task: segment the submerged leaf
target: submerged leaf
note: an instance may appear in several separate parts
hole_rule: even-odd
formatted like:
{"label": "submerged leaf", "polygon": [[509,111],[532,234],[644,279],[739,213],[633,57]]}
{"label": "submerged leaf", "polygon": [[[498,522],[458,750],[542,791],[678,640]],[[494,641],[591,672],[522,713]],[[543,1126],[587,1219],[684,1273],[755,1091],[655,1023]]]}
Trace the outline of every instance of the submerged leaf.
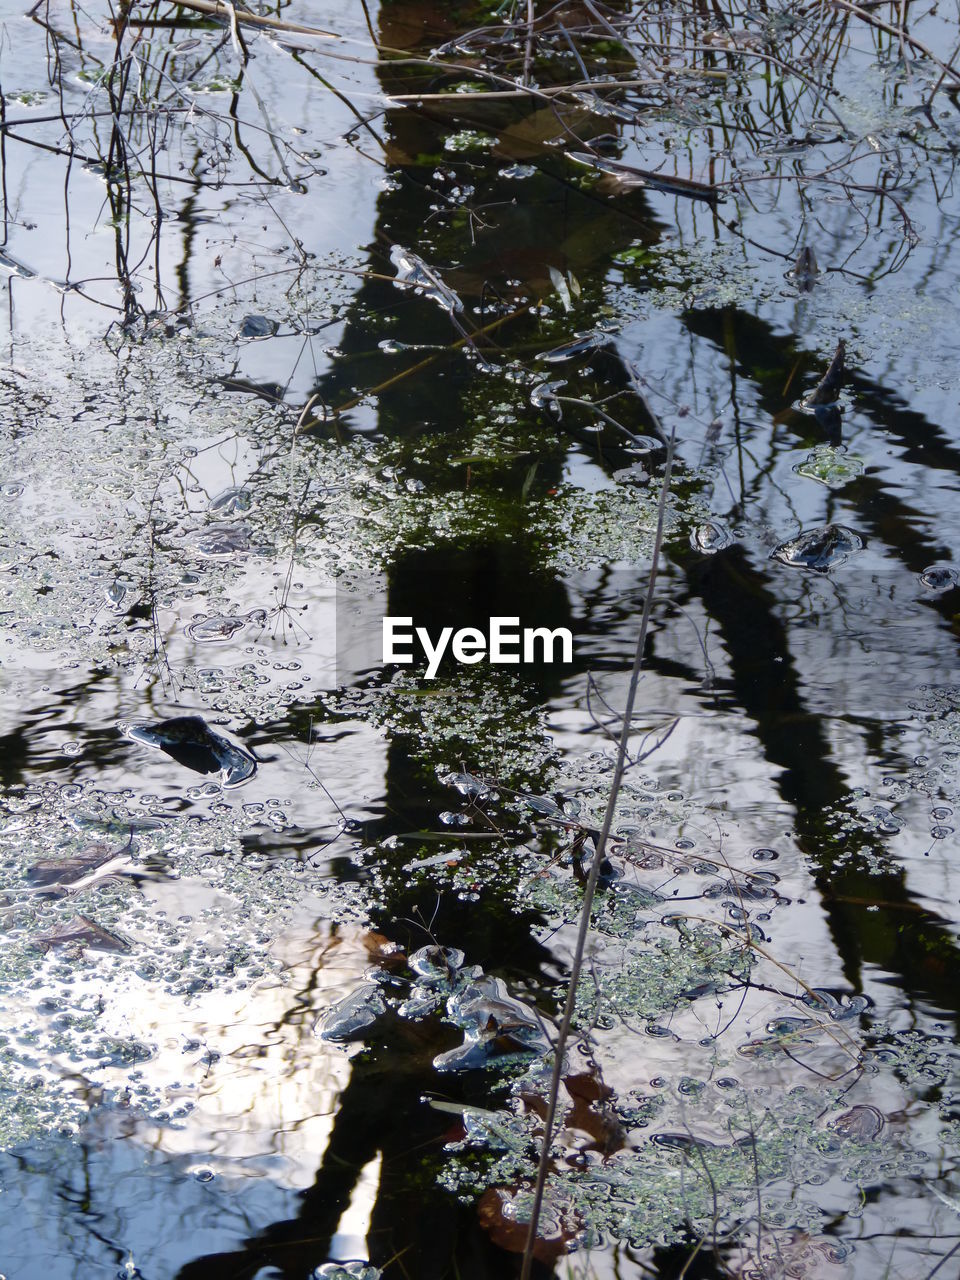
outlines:
{"label": "submerged leaf", "polygon": [[127,730],[127,735],[131,740],[162,751],[184,766],[202,774],[220,773],[223,787],[239,786],[255,774],[257,765],[253,757],[210,728],[199,715],[173,718],[153,724],[134,725]]}
{"label": "submerged leaf", "polygon": [[575,163],[589,167],[606,178],[608,182],[607,190],[611,195],[618,190],[627,191],[631,189],[648,187],[670,193],[715,203],[720,197],[719,191],[713,186],[691,179],[639,169],[624,163],[612,160],[594,153],[567,151],[566,156]]}
{"label": "submerged leaf", "polygon": [[255,340],[272,337],[278,332],[279,323],[261,315],[246,315],[242,321],[237,336],[242,339]]}
{"label": "submerged leaf", "polygon": [[79,915],[67,924],[45,933],[37,933],[32,940],[45,948],[74,946],[110,952],[128,953],[131,949],[130,942],[118,935],[110,932],[85,916]]}
{"label": "submerged leaf", "polygon": [[26,878],[31,885],[50,887],[73,884],[112,859],[129,851],[132,845],[132,834],[126,845],[118,849],[100,842],[93,843],[75,854],[59,858],[42,859],[28,868]]}
{"label": "submerged leaf", "polygon": [[[497,1247],[515,1253],[522,1253],[526,1247],[529,1217],[529,1195],[513,1192],[500,1188],[490,1188],[480,1199],[477,1210],[479,1224]],[[550,1266],[567,1253],[578,1232],[570,1226],[564,1226],[562,1214],[549,1199],[545,1199],[542,1206],[533,1253],[537,1260]]]}
{"label": "submerged leaf", "polygon": [[549,269],[549,276],[566,312],[571,311],[573,306],[570,286],[560,271],[556,268],[551,266]]}

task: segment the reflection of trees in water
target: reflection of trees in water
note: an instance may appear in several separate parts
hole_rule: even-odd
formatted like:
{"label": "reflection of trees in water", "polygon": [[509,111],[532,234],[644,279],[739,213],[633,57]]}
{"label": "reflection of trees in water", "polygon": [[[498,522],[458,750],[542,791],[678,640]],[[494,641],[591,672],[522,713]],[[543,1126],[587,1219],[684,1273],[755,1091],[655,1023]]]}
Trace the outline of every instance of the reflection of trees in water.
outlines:
{"label": "reflection of trees in water", "polygon": [[[394,1022],[355,1060],[314,1185],[300,1197],[296,1218],[264,1228],[241,1253],[203,1257],[181,1271],[179,1278],[243,1276],[268,1265],[286,1277],[306,1278],[329,1254],[330,1243],[364,1166],[382,1156],[381,1176],[368,1236],[371,1261],[393,1276],[501,1277],[513,1264],[480,1232],[473,1207],[460,1208],[434,1184],[436,1165],[450,1122],[421,1101],[429,1091],[483,1103],[488,1098],[481,1073],[439,1077],[432,1067],[433,1056],[460,1039],[450,1028]],[[549,266],[572,270],[589,288],[615,253],[639,234],[641,203],[624,210],[577,190],[560,177],[541,175],[523,203],[515,202],[518,184],[492,175],[488,162],[477,169],[485,188],[474,200],[488,224],[464,252],[463,230],[433,216],[435,160],[404,168],[397,189],[385,192],[378,202],[377,241],[387,246],[398,243],[426,256],[456,253],[461,266],[444,277],[461,293],[468,309],[478,302],[483,280],[522,279],[529,294],[549,292]],[[534,625],[576,629],[567,593],[523,542],[521,521],[498,538],[488,534],[480,541],[466,528],[447,546],[399,548],[388,573],[388,613],[439,625],[484,623],[492,615],[521,616]],[[440,942],[462,946],[469,963],[529,981],[551,958],[532,938],[532,919],[504,907],[517,876],[505,841],[502,879],[484,886],[478,903],[409,883],[410,846],[379,854],[378,902],[372,913],[374,927],[412,949],[428,940],[412,921],[428,922]],[[398,371],[398,357],[374,354],[384,333],[383,315],[399,313],[398,335],[417,342],[447,344],[456,336],[446,315],[428,301],[402,295],[390,282],[366,278],[357,291],[332,369],[316,386],[326,404],[338,405],[352,398],[359,356],[366,386],[385,381]],[[379,437],[395,444],[402,465],[414,464],[424,439],[448,434],[471,413],[480,378],[490,399],[500,392],[499,379],[475,371],[463,354],[440,358],[428,376],[413,375],[377,396]],[[412,760],[401,738],[389,750],[386,786],[387,829],[402,831],[434,826],[442,795],[425,787],[424,769]],[[407,156],[436,155],[443,128],[411,111],[389,111],[385,131],[389,148]],[[526,461],[519,467],[497,468],[492,480],[474,475],[473,485],[512,485],[520,505]],[[556,485],[562,478],[563,453],[554,449],[535,476],[537,493]],[[542,667],[534,674],[538,701],[555,693],[567,672]],[[395,48],[407,6],[392,3],[383,12],[395,26],[380,37]],[[509,340],[545,345],[530,320],[512,325]],[[603,447],[611,470],[632,460],[614,438]],[[626,374],[607,353],[597,366],[626,384]],[[375,272],[392,272],[386,250],[376,250],[371,264]],[[446,477],[435,467],[427,483],[443,485]]]}
{"label": "reflection of trees in water", "polygon": [[[804,684],[817,673],[803,670],[792,655],[792,637],[772,575],[753,566],[742,552],[733,548],[719,557],[687,565],[687,590],[704,605],[729,655],[736,701],[753,724],[767,762],[778,769],[777,788],[796,813],[796,833],[827,908],[833,940],[853,988],[860,988],[864,964],[899,974],[907,996],[921,1001],[933,994],[938,1006],[951,1011],[958,1004],[947,975],[957,956],[951,923],[917,901],[907,886],[905,872],[870,873],[857,858],[857,850],[876,844],[868,832],[849,832],[840,840],[827,823],[849,797],[850,785],[843,759],[835,759],[827,717],[810,710]],[[723,350],[732,351],[731,361],[755,386],[760,404],[772,415],[782,410],[782,373],[804,357],[793,340],[778,335],[758,318],[739,312],[690,311],[684,315],[685,325]],[[894,557],[908,581],[936,560],[949,559],[949,550],[931,538],[929,520],[876,478],[867,475],[850,485],[844,494],[856,501],[856,528]],[[857,408],[904,445],[908,459],[928,440],[931,447],[927,464],[951,473],[960,469],[960,456],[937,426],[856,371],[849,377],[857,396]],[[954,615],[949,595],[928,597],[910,636],[912,652],[922,663],[917,680],[952,646],[943,631]],[[874,719],[863,731],[874,756],[898,759],[897,726]],[[856,613],[863,607],[856,574],[832,581],[838,616],[847,610],[846,593],[857,593]],[[743,496],[743,510],[762,516],[769,494],[763,476]],[[881,593],[873,625],[879,637],[889,622],[889,600]],[[785,425],[803,439],[809,433],[809,420],[793,414]]]}
{"label": "reflection of trees in water", "polygon": [[[803,675],[791,657],[790,626],[781,620],[775,580],[735,549],[708,561],[676,555],[674,569],[717,627],[730,662],[732,691],[777,779],[779,793],[796,811],[798,837],[815,870],[847,977],[856,988],[865,961],[899,973],[911,998],[933,992],[939,1005],[952,1007],[956,995],[942,974],[955,952],[945,924],[913,904],[902,875],[868,876],[853,862],[840,871],[832,861],[837,846],[822,822],[849,791],[841,762],[832,759],[826,723],[806,708]],[[431,1164],[444,1140],[444,1126],[420,1099],[438,1085],[431,1058],[445,1045],[443,1029],[392,1022],[355,1062],[313,1187],[302,1195],[295,1218],[262,1229],[242,1252],[198,1259],[180,1278],[252,1275],[262,1266],[288,1277],[306,1277],[324,1257],[362,1169],[380,1154],[383,1170],[370,1224],[370,1259],[392,1275],[497,1277],[512,1265],[481,1237],[471,1209],[459,1210],[433,1186]],[[389,111],[384,130],[389,157],[402,161],[397,188],[380,196],[372,268],[389,274],[387,247],[398,243],[421,253],[434,266],[457,262],[444,276],[470,307],[478,303],[483,282],[519,279],[528,298],[548,291],[548,267],[572,271],[591,289],[618,250],[641,238],[653,243],[661,231],[638,194],[616,204],[572,186],[551,158],[537,155],[538,172],[519,192],[511,180],[495,176],[498,160],[467,166],[439,149],[444,127],[421,110]],[[493,614],[535,613],[538,625],[573,625],[566,593],[517,547],[515,528],[510,538],[475,540],[466,529],[448,546],[399,548],[388,577],[389,613],[431,621],[468,623]],[[384,383],[401,369],[403,356],[376,354],[387,314],[402,317],[395,334],[423,343],[448,344],[454,336],[447,316],[424,299],[410,299],[385,280],[366,279],[358,290],[332,367],[315,388],[329,406],[352,399],[360,356],[365,386]],[[425,443],[452,431],[471,412],[480,379],[497,395],[497,378],[477,372],[464,354],[438,357],[428,374],[415,373],[377,395],[377,426],[402,466],[416,467]],[[532,943],[528,920],[496,909],[497,885],[489,885],[478,905],[443,899],[432,926],[441,942],[457,940],[473,961],[521,976],[539,973],[549,956]],[[938,556],[906,506],[873,482],[863,481],[864,518],[872,538],[895,547],[913,570]],[[435,918],[434,890],[412,887],[385,850],[378,880],[384,893],[373,923],[410,947],[419,941],[400,921]],[[390,749],[386,782],[389,829],[413,829],[430,821],[437,806],[400,739]],[[752,361],[779,374],[796,360],[795,348],[737,311],[686,314],[689,331],[707,335],[729,351],[729,333],[747,327]],[[420,25],[417,7],[391,3],[383,11],[382,43],[401,48]],[[891,423],[883,392],[858,379],[861,402],[883,411],[887,427],[915,437],[917,427],[906,410]],[[464,223],[463,200],[448,206],[436,168],[447,166],[459,182],[476,181]],[[522,317],[497,336],[497,344],[535,345],[538,328]],[[625,385],[625,371],[608,352],[595,363],[596,381]],[[473,485],[520,485],[524,468],[508,463],[493,477],[473,476]],[[535,494],[558,483],[563,460],[554,452],[537,475]],[[616,440],[604,437],[595,457],[609,472],[625,460]],[[482,1081],[444,1079],[445,1092],[483,1099]],[[515,110],[487,123],[505,139],[524,114]],[[463,476],[431,468],[429,484],[458,484]],[[405,72],[395,71],[383,78],[394,92],[409,86]],[[845,854],[869,843],[867,835],[847,834]],[[665,1276],[682,1265],[687,1253],[662,1258]],[[543,677],[535,696],[546,699],[556,687]],[[575,419],[562,425],[565,440],[578,438]],[[940,463],[954,467],[950,447],[942,445]],[[668,671],[653,651],[649,671]],[[886,904],[867,918],[868,902],[877,898]],[[743,358],[735,340],[730,362]]]}
{"label": "reflection of trees in water", "polygon": [[[399,243],[422,253],[433,263],[458,263],[443,276],[473,308],[485,283],[516,279],[528,299],[547,294],[551,266],[579,277],[594,307],[601,301],[595,290],[614,254],[639,238],[653,244],[661,232],[638,192],[617,203],[575,187],[543,145],[551,128],[573,119],[578,140],[622,128],[616,120],[558,107],[510,108],[487,112],[486,127],[501,138],[501,152],[473,166],[442,150],[442,111],[392,110],[386,117],[387,161],[399,169],[399,187],[380,197],[373,269],[387,270],[386,247]],[[847,790],[841,761],[832,760],[825,720],[807,711],[803,677],[791,658],[790,627],[780,620],[776,582],[735,549],[705,563],[678,554],[676,570],[716,624],[729,658],[736,704],[751,721],[766,761],[777,768],[779,793],[797,810],[800,843],[817,870],[836,945],[854,987],[864,961],[899,973],[910,996],[933,994],[942,1007],[952,1008],[956,995],[944,976],[956,955],[945,924],[913,904],[902,875],[866,876],[854,867],[837,870],[822,815],[841,803]],[[323,1260],[361,1169],[381,1154],[384,1167],[370,1227],[371,1256],[392,1275],[442,1276],[451,1272],[470,1277],[501,1275],[510,1264],[480,1236],[470,1209],[459,1211],[433,1185],[429,1164],[419,1167],[420,1153],[438,1154],[445,1127],[420,1099],[438,1083],[430,1061],[445,1046],[443,1029],[395,1023],[355,1062],[314,1186],[302,1196],[296,1218],[266,1228],[240,1253],[196,1260],[181,1276],[242,1276],[266,1266],[287,1277],[305,1277]],[[509,538],[477,540],[465,529],[455,546],[400,549],[389,575],[389,612],[438,622],[455,596],[460,624],[496,613],[533,615],[538,625],[574,625],[566,592],[518,547],[516,527]],[[492,399],[501,386],[462,355],[440,356],[426,375],[415,374],[378,394],[378,431],[406,466],[416,466],[425,440],[441,438],[473,412],[481,382]],[[404,296],[389,282],[368,278],[357,292],[334,365],[316,389],[334,407],[352,397],[360,355],[365,385],[383,382],[399,370],[398,357],[377,353],[385,315],[397,313],[419,342],[446,344],[454,337],[447,317],[429,302]],[[434,926],[441,939],[469,940],[468,960],[520,976],[538,974],[549,959],[531,940],[530,921],[496,909],[497,885],[490,885],[479,905],[444,899]],[[912,573],[944,554],[899,496],[867,478],[859,483],[863,522],[873,541],[895,550]],[[925,446],[923,465],[956,470],[954,449],[934,428],[861,378],[856,381],[861,405],[913,450]],[[750,317],[729,311],[688,313],[683,322],[725,348],[730,330],[747,331],[733,346],[748,346],[756,368],[788,369],[797,353]],[[433,817],[434,799],[399,739],[391,748],[386,782],[390,827],[412,829]],[[400,865],[380,872],[385,894],[374,921],[381,930],[416,946],[401,919],[434,916],[433,890],[410,888]],[[128,197],[119,186],[110,195],[125,313],[133,307]],[[597,465],[611,471],[629,459],[615,435],[589,436],[571,411],[559,429],[563,442],[592,443]],[[403,48],[420,28],[421,6],[390,3],[381,13],[383,44]],[[519,318],[497,335],[489,358],[498,359],[497,346],[537,348],[539,328],[530,318]],[[494,492],[508,485],[519,495],[529,463],[524,458],[469,481]],[[626,373],[608,351],[591,360],[596,386],[625,386]],[[563,453],[553,449],[535,474],[532,499],[560,481]],[[693,13],[682,27],[664,23],[663,44],[703,36],[702,18]],[[518,158],[535,159],[538,173],[520,184],[496,172]],[[109,164],[122,163],[125,143],[114,126],[106,147]],[[483,1097],[482,1081],[443,1081],[450,1091]],[[797,99],[769,103],[787,127],[799,108]],[[382,76],[391,92],[411,87],[407,73],[395,68]],[[461,484],[463,471],[432,469],[430,484]],[[933,629],[950,616],[947,602],[936,600],[928,613]],[[546,700],[558,685],[546,674],[531,696]],[[878,899],[886,904],[869,916],[852,899]],[[705,50],[704,63],[719,69],[729,54]],[[450,193],[469,179],[477,189],[465,200]],[[845,853],[869,842],[866,836],[847,835]],[[749,368],[746,375],[764,391],[764,380]],[[667,670],[652,652],[650,672]],[[453,179],[434,177],[437,168],[449,168]],[[758,490],[742,499],[762,502]]]}

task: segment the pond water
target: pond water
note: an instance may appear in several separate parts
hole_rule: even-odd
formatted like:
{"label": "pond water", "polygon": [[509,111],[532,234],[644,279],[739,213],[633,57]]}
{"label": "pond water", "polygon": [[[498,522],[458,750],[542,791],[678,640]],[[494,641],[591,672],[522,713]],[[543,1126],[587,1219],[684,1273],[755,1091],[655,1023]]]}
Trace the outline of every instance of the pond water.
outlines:
{"label": "pond water", "polygon": [[[960,1275],[959,877],[955,868],[960,797],[960,435],[957,11],[952,6],[716,3],[329,0],[272,6],[3,0],[0,48],[0,344],[0,1271],[5,1280],[513,1276],[520,1271],[553,1053],[587,875],[606,804],[651,566],[668,437],[676,438],[661,555],[624,780],[599,881],[562,1090],[533,1273],[545,1277],[920,1277]],[[384,664],[382,617],[409,618],[432,636],[504,617],[573,636],[570,662]]]}

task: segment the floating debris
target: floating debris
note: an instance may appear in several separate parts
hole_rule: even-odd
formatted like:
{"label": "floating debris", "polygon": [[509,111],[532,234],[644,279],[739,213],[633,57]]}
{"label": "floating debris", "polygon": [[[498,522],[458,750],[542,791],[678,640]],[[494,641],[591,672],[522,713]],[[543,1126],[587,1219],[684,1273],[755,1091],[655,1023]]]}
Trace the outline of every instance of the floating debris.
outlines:
{"label": "floating debris", "polygon": [[319,1039],[341,1043],[361,1038],[387,1010],[388,1006],[380,986],[375,982],[367,982],[328,1008],[315,1023],[315,1034]]}
{"label": "floating debris", "polygon": [[71,921],[50,931],[34,935],[33,942],[46,948],[74,946],[81,950],[90,949],[119,953],[129,953],[132,945],[119,935],[110,932],[85,916],[78,915]]}
{"label": "floating debris", "polygon": [[814,1019],[791,1016],[785,1016],[770,1021],[766,1024],[765,1029],[768,1035],[775,1037],[787,1037],[793,1039],[804,1039],[806,1033],[819,1030],[820,1024]]}
{"label": "floating debris", "polygon": [[282,403],[287,389],[280,383],[268,380],[260,381],[236,377],[219,377],[213,380],[221,385],[227,390],[257,397],[274,406]]}
{"label": "floating debris", "polygon": [[224,515],[249,512],[254,504],[254,495],[250,489],[241,485],[228,487],[210,500],[209,511]]}
{"label": "floating debris", "polygon": [[198,553],[207,558],[216,559],[226,559],[233,556],[247,553],[250,549],[250,541],[249,530],[244,526],[217,523],[208,527],[191,536],[191,544]]}
{"label": "floating debris", "polygon": [[643,455],[653,452],[665,451],[667,447],[666,442],[655,436],[631,434],[628,452]]}
{"label": "floating debris", "polygon": [[410,957],[408,963],[411,970],[418,977],[418,982],[411,990],[409,998],[403,1002],[398,1011],[403,1018],[414,1020],[427,1016],[439,1008],[443,1000],[461,989],[466,984],[482,978],[484,973],[479,966],[464,967],[464,953],[456,948],[439,946],[434,944],[420,949]]}
{"label": "floating debris", "polygon": [[705,554],[714,554],[731,545],[735,541],[732,535],[721,523],[714,521],[708,521],[694,528],[691,534],[690,542],[692,548]]}
{"label": "floating debris", "polygon": [[720,199],[720,192],[711,185],[673,175],[638,169],[627,164],[609,159],[594,153],[567,151],[565,157],[575,163],[589,167],[602,176],[605,181],[599,189],[607,195],[639,188],[650,188],[668,193],[715,203]]}
{"label": "floating debris", "polygon": [[864,543],[860,536],[844,526],[829,524],[781,543],[771,552],[771,557],[791,567],[805,568],[824,573],[844,562],[851,555],[863,549]]}
{"label": "floating debris", "polygon": [[844,1023],[860,1016],[861,1012],[871,1007],[867,996],[843,996],[840,1001],[830,992],[816,986],[813,990],[800,997],[804,1004],[816,1009],[821,1009],[829,1014],[835,1023]]}
{"label": "floating debris", "polygon": [[471,983],[447,1002],[448,1016],[466,1030],[463,1045],[435,1057],[433,1066],[439,1071],[468,1070],[483,1067],[495,1060],[514,1054],[546,1054],[551,1050],[551,1044],[534,1010],[509,996],[502,979],[485,976]]}
{"label": "floating debris", "polygon": [[193,323],[190,316],[180,313],[163,310],[158,310],[148,313],[143,319],[143,332],[145,337],[152,338],[173,338],[189,330]]}
{"label": "floating debris", "polygon": [[312,1280],[380,1280],[382,1274],[380,1270],[366,1262],[357,1260],[342,1262],[327,1262],[316,1268],[312,1274]]}
{"label": "floating debris", "polygon": [[879,1136],[885,1125],[884,1117],[878,1109],[870,1105],[860,1104],[854,1106],[835,1119],[830,1126],[838,1136],[862,1142],[871,1141]]}
{"label": "floating debris", "polygon": [[813,249],[808,246],[803,246],[792,269],[786,273],[788,278],[794,282],[799,290],[806,292],[810,291],[815,285],[820,272]]}
{"label": "floating debris", "polygon": [[561,363],[595,350],[607,344],[609,340],[608,335],[598,331],[593,331],[579,334],[569,341],[555,348],[539,353],[536,358],[549,363]]}
{"label": "floating debris", "polygon": [[562,410],[556,393],[567,384],[564,380],[540,382],[532,388],[530,396],[530,403],[535,408],[544,410],[557,421],[562,420]]}
{"label": "floating debris", "polygon": [[520,797],[527,807],[537,815],[549,818],[557,819],[565,823],[568,821],[568,816],[561,807],[549,798],[530,795],[521,795]]}
{"label": "floating debris", "polygon": [[238,339],[253,340],[260,340],[274,336],[279,331],[279,323],[261,315],[248,315],[243,318],[237,334]]}
{"label": "floating debris", "polygon": [[245,619],[237,617],[231,617],[219,615],[211,615],[187,626],[185,630],[187,635],[198,642],[215,643],[224,642],[228,640],[245,626]]}
{"label": "floating debris", "polygon": [[411,955],[408,962],[411,970],[416,973],[420,981],[427,985],[452,982],[464,965],[465,953],[457,948],[434,945],[427,945]]}
{"label": "floating debris", "polygon": [[409,343],[391,338],[382,340],[378,344],[378,349],[387,354],[398,354],[409,351],[435,351],[446,350],[441,344],[427,343]]}
{"label": "floating debris", "polygon": [[840,338],[830,364],[825,374],[812,393],[804,399],[803,404],[808,407],[836,404],[843,383],[845,368],[845,341]]}
{"label": "floating debris", "polygon": [[465,771],[447,774],[442,780],[445,784],[454,786],[462,795],[471,799],[482,800],[496,800],[498,797],[491,787],[481,779]]}
{"label": "floating debris", "polygon": [[612,475],[613,480],[619,483],[625,483],[637,485],[647,485],[651,477],[642,464],[638,462],[627,467],[618,469]]}
{"label": "floating debris", "polygon": [[700,1149],[716,1149],[717,1143],[696,1137],[692,1134],[675,1132],[662,1132],[651,1136],[651,1142],[659,1147],[682,1152],[691,1152]]}
{"label": "floating debris", "polygon": [[226,788],[238,786],[255,774],[257,766],[253,757],[210,728],[199,715],[169,718],[154,725],[147,724],[130,726],[126,732],[130,739],[146,746],[160,750],[184,766],[202,774],[220,773],[222,785]]}
{"label": "floating debris", "polygon": [[0,269],[16,277],[24,279],[36,279],[38,273],[5,250],[0,249]]}
{"label": "floating debris", "polygon": [[439,821],[443,824],[449,826],[466,826],[471,825],[473,820],[468,813],[445,810],[438,815]]}
{"label": "floating debris", "polygon": [[118,612],[121,610],[123,602],[127,594],[127,586],[119,580],[114,580],[104,591],[104,597],[105,601],[110,608]]}
{"label": "floating debris", "polygon": [[731,879],[718,881],[705,888],[702,895],[707,901],[730,896],[745,901],[761,901],[780,898],[775,886],[780,878],[772,874],[770,880],[760,879],[761,873],[757,873],[744,878],[742,882]]}
{"label": "floating debris", "polygon": [[390,258],[397,271],[395,283],[399,286],[405,285],[413,287],[413,292],[434,302],[450,314],[463,312],[463,304],[461,300],[418,255],[395,244],[390,250]]}

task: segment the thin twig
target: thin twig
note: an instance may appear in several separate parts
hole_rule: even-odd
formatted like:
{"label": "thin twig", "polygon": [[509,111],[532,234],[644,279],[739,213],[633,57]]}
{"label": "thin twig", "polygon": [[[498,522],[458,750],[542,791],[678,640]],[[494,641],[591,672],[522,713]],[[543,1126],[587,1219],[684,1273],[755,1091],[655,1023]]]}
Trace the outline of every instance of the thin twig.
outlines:
{"label": "thin twig", "polygon": [[525,45],[522,84],[527,89],[530,85],[530,75],[533,57],[535,14],[534,6],[535,0],[527,0],[527,27]]}
{"label": "thin twig", "polygon": [[960,1250],[960,1243],[959,1241],[948,1253],[944,1255],[923,1280],[932,1280],[932,1278],[940,1269],[944,1264]]}
{"label": "thin twig", "polygon": [[[236,20],[243,24],[299,34],[315,36],[322,39],[339,40],[341,36],[327,30],[295,23],[267,15],[254,14],[241,9],[236,9]],[[232,21],[231,6],[206,0],[177,0],[178,6],[187,9]]]}
{"label": "thin twig", "polygon": [[938,66],[945,75],[949,74],[956,83],[960,84],[960,71],[945,63],[925,44],[900,28],[888,23],[849,0],[827,0],[831,5],[856,15],[871,25],[903,40]]}
{"label": "thin twig", "polygon": [[531,1271],[550,1158],[550,1150],[558,1103],[565,1048],[572,1027],[578,986],[590,924],[592,904],[624,774],[626,769],[634,706],[638,689],[663,539],[675,440],[672,433],[668,445],[658,510],[658,519],[651,566],[626,702],[614,773],[602,827],[595,846],[595,853],[585,885],[578,932],[563,1015],[558,1034],[539,1164],[520,1280],[529,1280]]}
{"label": "thin twig", "polygon": [[899,37],[899,43],[901,58],[907,73],[908,78],[912,78],[912,72],[906,48],[905,38],[906,36],[906,12],[907,0],[899,0],[899,22],[900,26]]}
{"label": "thin twig", "polygon": [[948,73],[953,73],[953,65],[960,51],[960,45],[959,43],[950,56],[946,67],[942,70],[940,75],[929,94],[924,104],[925,109],[929,111],[934,98],[941,87]]}

